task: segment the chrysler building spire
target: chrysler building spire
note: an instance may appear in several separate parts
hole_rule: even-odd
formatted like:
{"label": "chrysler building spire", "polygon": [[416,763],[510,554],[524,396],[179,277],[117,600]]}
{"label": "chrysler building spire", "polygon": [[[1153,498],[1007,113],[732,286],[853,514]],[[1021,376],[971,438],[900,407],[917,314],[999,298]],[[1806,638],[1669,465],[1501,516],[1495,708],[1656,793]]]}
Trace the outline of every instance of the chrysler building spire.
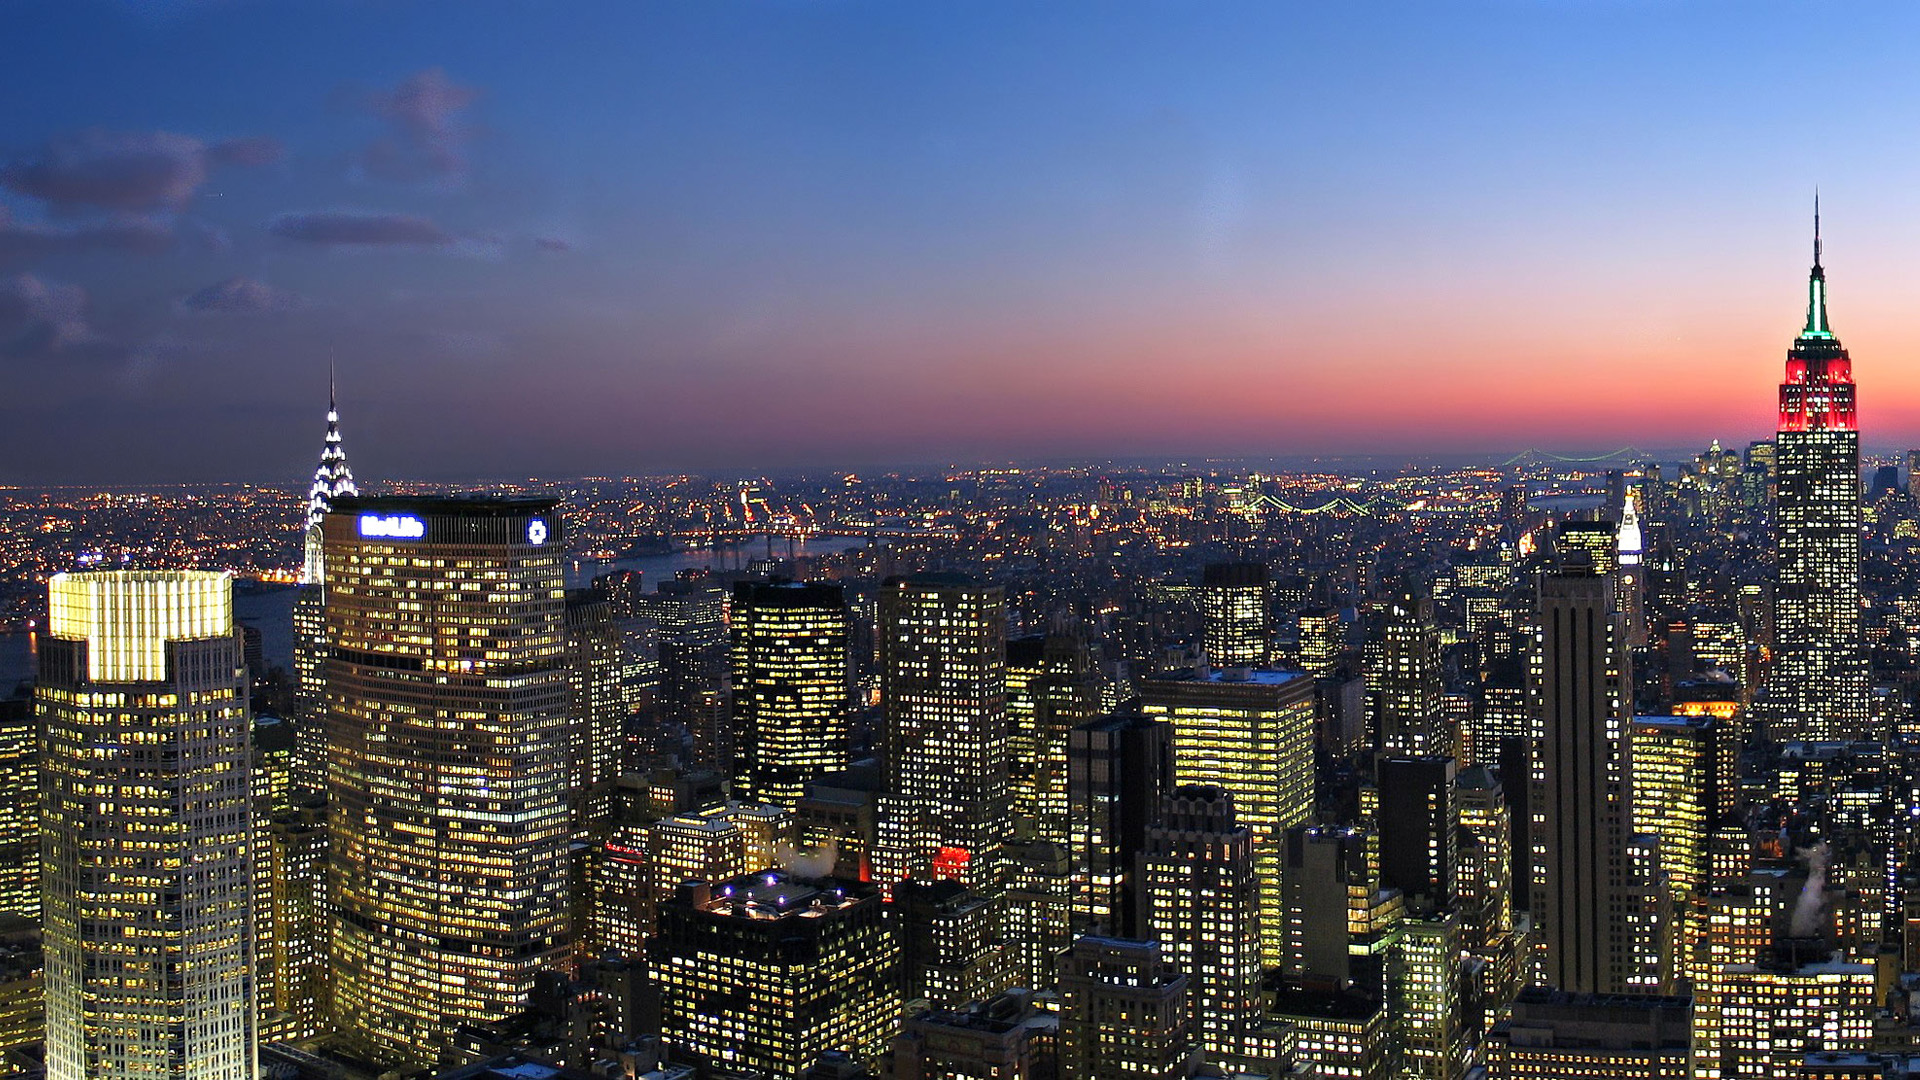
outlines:
{"label": "chrysler building spire", "polygon": [[329,366],[329,403],[323,448],[310,490],[306,523],[306,545],[302,576],[302,583],[319,583],[322,579],[318,527],[337,497],[359,494],[347,462],[340,433],[333,367],[331,360]]}

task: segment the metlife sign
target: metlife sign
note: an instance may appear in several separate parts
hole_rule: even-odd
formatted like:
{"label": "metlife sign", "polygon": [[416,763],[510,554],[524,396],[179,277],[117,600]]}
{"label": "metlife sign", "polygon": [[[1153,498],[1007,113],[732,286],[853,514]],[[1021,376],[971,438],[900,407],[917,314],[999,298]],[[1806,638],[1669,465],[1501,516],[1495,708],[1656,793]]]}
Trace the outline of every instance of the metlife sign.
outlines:
{"label": "metlife sign", "polygon": [[400,540],[417,540],[424,537],[426,530],[424,520],[413,514],[392,514],[362,513],[358,519],[358,535],[363,538],[395,539]]}

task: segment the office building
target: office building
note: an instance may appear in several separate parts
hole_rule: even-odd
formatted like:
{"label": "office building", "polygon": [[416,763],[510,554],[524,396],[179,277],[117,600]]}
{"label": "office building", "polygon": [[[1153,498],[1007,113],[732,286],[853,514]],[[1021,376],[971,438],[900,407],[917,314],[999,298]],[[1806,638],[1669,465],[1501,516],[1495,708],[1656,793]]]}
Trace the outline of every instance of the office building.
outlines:
{"label": "office building", "polygon": [[1058,960],[1070,944],[1074,889],[1073,861],[1066,846],[1042,841],[1010,847],[1011,866],[1002,934],[1012,961],[1011,981],[1015,986],[1037,991],[1054,986]]}
{"label": "office building", "polygon": [[329,838],[334,1020],[356,1050],[383,1064],[427,1064],[460,1024],[493,1022],[521,1010],[538,973],[561,965],[569,951],[570,702],[561,557],[563,525],[554,500],[531,498],[338,499],[323,525],[326,542],[330,790]]}
{"label": "office building", "polygon": [[971,1002],[988,1000],[1006,991],[1013,983],[1013,967],[1000,931],[1001,914],[995,904],[952,879],[908,880],[894,886],[891,913],[899,939],[904,997],[909,1007],[960,1008]]}
{"label": "office building", "polygon": [[1808,1055],[1862,1053],[1870,1048],[1874,1030],[1875,978],[1872,966],[1840,962],[1827,957],[1800,957],[1784,951],[1763,957],[1759,963],[1725,965],[1703,977],[1694,988],[1692,1011],[1692,1080],[1762,1080],[1795,1075]]}
{"label": "office building", "polygon": [[[1238,820],[1252,831],[1256,874],[1261,886],[1261,912],[1282,911],[1281,876],[1285,830],[1309,821],[1314,811],[1314,681],[1300,672],[1275,670],[1191,671],[1141,681],[1141,703],[1147,715],[1166,721],[1173,729],[1175,779],[1178,784],[1217,784],[1230,794]],[[1266,919],[1262,926],[1262,966],[1279,966],[1285,956],[1284,929],[1277,919]]]}
{"label": "office building", "polygon": [[1455,893],[1460,818],[1456,787],[1457,764],[1451,757],[1382,757],[1376,760],[1377,823],[1383,887],[1400,890],[1411,902],[1430,907],[1444,906]]}
{"label": "office building", "polygon": [[734,585],[732,608],[734,717],[740,745],[737,799],[794,807],[812,780],[846,766],[851,687],[851,616],[840,585],[820,584],[739,582]]}
{"label": "office building", "polygon": [[1262,564],[1209,564],[1204,569],[1199,596],[1202,620],[1204,654],[1209,665],[1220,668],[1258,667],[1267,664],[1271,632],[1270,622],[1269,569]]}
{"label": "office building", "polygon": [[[1005,846],[1011,839],[1005,663],[1006,614],[1003,589],[958,575],[930,574],[887,580],[879,594],[886,777],[874,869],[877,880],[890,883],[906,877],[955,876],[985,894],[996,895],[1005,882]],[[935,873],[936,859],[947,869]]]}
{"label": "office building", "polygon": [[1084,635],[1077,633],[1055,633],[1009,639],[1007,666],[1007,707],[1009,718],[1012,805],[1017,833],[1035,840],[1064,844],[1068,842],[1068,732],[1078,725],[1094,720],[1101,712],[1101,684],[1092,649]]}
{"label": "office building", "polygon": [[1300,667],[1315,678],[1326,678],[1332,676],[1344,651],[1346,626],[1337,609],[1322,607],[1300,612],[1298,619],[1298,656]]}
{"label": "office building", "polygon": [[324,802],[316,798],[305,804],[274,813],[263,832],[258,863],[268,888],[256,917],[261,965],[260,1020],[262,1041],[273,1042],[299,1040],[321,1033],[327,1026],[329,1009],[329,925],[327,915],[327,826]]}
{"label": "office building", "polygon": [[1369,722],[1374,747],[1385,754],[1456,756],[1458,735],[1445,726],[1441,717],[1440,641],[1431,598],[1403,593],[1386,602],[1371,616],[1363,657],[1367,689]]}
{"label": "office building", "polygon": [[1030,991],[1015,991],[957,1009],[928,1009],[910,1017],[892,1043],[892,1080],[955,1080],[959,1078],[992,1078],[996,1080],[1056,1080],[1058,1076],[1059,1015],[1037,1007]]}
{"label": "office building", "polygon": [[1545,945],[1544,971],[1549,986],[1574,993],[1627,993],[1640,985],[1630,978],[1631,944],[1628,924],[1627,833],[1630,808],[1625,759],[1631,678],[1612,580],[1576,558],[1558,570],[1543,574],[1538,587],[1540,627],[1531,688],[1541,732],[1531,808],[1532,879],[1530,909]]}
{"label": "office building", "polygon": [[571,836],[576,843],[598,843],[612,830],[615,821],[617,784],[625,763],[624,747],[627,712],[619,678],[621,641],[609,602],[583,590],[568,596],[565,608],[566,660],[568,695],[566,738],[569,777],[568,794]]}
{"label": "office building", "polygon": [[725,612],[727,593],[715,583],[697,577],[658,582],[654,593],[639,593],[631,599],[634,616],[653,627],[659,665],[658,703],[661,722],[687,733],[690,757],[682,763],[688,768],[732,776],[735,750],[727,687],[728,645]]}
{"label": "office building", "polygon": [[1059,988],[1061,1003],[1059,1075],[1084,1080],[1171,1080],[1190,1075],[1194,1053],[1187,995],[1189,979],[1169,962],[1158,942],[1088,936],[1078,938],[1062,961]]}
{"label": "office building", "polygon": [[39,730],[31,698],[25,696],[0,700],[0,919],[11,917],[37,921],[40,913],[40,854]]}
{"label": "office building", "polygon": [[1288,983],[1305,989],[1343,991],[1357,983],[1378,997],[1384,992],[1384,968],[1406,910],[1403,896],[1381,886],[1378,836],[1364,829],[1301,826],[1285,833],[1281,919],[1284,949],[1280,971]]}
{"label": "office building", "polygon": [[37,697],[43,729],[42,826],[47,1077],[51,1080],[128,1080],[161,1077],[191,1080],[252,1080],[258,1073],[257,1052],[248,694],[227,574],[195,571],[129,571],[54,575],[49,585],[50,635],[41,644]]}
{"label": "office building", "polygon": [[1766,685],[1765,716],[1777,741],[1846,739],[1869,720],[1869,679],[1861,625],[1861,504],[1859,440],[1850,356],[1829,328],[1817,214],[1806,323],[1787,355],[1785,378],[1779,389],[1779,427],[1776,442],[1774,643],[1777,655]]}
{"label": "office building", "polygon": [[659,933],[649,946],[651,978],[661,998],[662,1032],[677,1057],[706,1068],[761,1073],[774,1080],[799,1080],[830,1050],[868,1059],[881,1051],[900,1023],[899,946],[884,921],[880,891],[873,886],[834,879],[807,880],[779,871],[766,871],[712,884],[689,882],[661,907]]}
{"label": "office building", "polygon": [[1173,787],[1175,770],[1171,726],[1142,714],[1125,712],[1072,729],[1069,744],[1070,853],[1073,869],[1071,928],[1074,936],[1089,933],[1117,936],[1138,936],[1137,891],[1132,888],[1137,858],[1144,847],[1148,830],[1160,812],[1163,798]]}
{"label": "office building", "polygon": [[1645,995],[1579,995],[1533,987],[1519,995],[1508,1014],[1488,1032],[1483,1048],[1487,1080],[1568,1080],[1572,1078],[1606,1078],[1610,1080],[1689,1080],[1690,1019],[1688,998]]}
{"label": "office building", "polygon": [[358,489],[346,459],[339,427],[339,417],[331,369],[329,373],[329,402],[323,447],[309,491],[303,538],[304,549],[299,592],[293,607],[295,759],[293,785],[303,792],[323,792],[326,781],[326,706],[324,690],[324,669],[327,657],[324,611],[325,594],[324,543],[321,526],[335,499],[358,495]]}
{"label": "office building", "polygon": [[1220,787],[1184,786],[1167,797],[1158,823],[1149,828],[1137,862],[1141,936],[1159,942],[1171,967],[1188,974],[1188,996],[1195,1041],[1215,1062],[1255,1053],[1260,1023],[1260,954],[1258,888],[1253,864],[1252,833],[1236,821],[1230,797]]}

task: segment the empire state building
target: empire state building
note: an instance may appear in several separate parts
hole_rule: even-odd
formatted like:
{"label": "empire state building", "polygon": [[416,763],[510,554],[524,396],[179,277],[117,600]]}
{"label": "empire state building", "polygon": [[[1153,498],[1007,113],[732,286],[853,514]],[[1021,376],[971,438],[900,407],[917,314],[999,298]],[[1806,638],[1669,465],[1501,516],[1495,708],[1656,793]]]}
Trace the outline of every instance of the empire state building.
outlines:
{"label": "empire state building", "polygon": [[1777,656],[1767,683],[1767,716],[1775,739],[1832,740],[1858,738],[1869,717],[1869,677],[1861,629],[1862,500],[1859,477],[1859,440],[1850,357],[1829,326],[1816,207],[1814,252],[1806,324],[1789,351],[1780,396],[1777,461],[1775,637]]}

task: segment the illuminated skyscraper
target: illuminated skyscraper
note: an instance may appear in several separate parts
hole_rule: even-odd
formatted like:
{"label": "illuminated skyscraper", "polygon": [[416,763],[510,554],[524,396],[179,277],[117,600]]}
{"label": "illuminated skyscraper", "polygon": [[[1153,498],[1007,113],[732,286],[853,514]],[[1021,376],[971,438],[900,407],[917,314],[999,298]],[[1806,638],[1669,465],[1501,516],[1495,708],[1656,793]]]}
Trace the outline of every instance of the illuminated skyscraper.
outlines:
{"label": "illuminated skyscraper", "polygon": [[326,1022],[329,932],[326,894],[327,834],[324,805],[317,802],[276,813],[262,833],[257,859],[267,882],[265,910],[256,912],[263,969],[271,973],[271,981],[261,987],[262,1039],[270,1042],[300,1039],[320,1033]]}
{"label": "illuminated skyscraper", "polygon": [[1012,798],[1018,831],[1043,842],[1068,843],[1067,771],[1068,731],[1097,717],[1100,711],[1100,681],[1086,637],[1076,633],[1056,633],[1009,640],[1007,672]]}
{"label": "illuminated skyscraper", "polygon": [[570,766],[569,797],[573,839],[585,843],[603,841],[614,825],[617,781],[623,770],[626,710],[620,681],[621,641],[609,602],[584,589],[568,598],[565,613],[570,720],[566,731]]}
{"label": "illuminated skyscraper", "polygon": [[1173,787],[1172,727],[1156,719],[1136,713],[1122,713],[1072,729],[1069,746],[1069,849],[1073,862],[1071,927],[1075,935],[1090,933],[1123,937],[1138,936],[1137,891],[1133,887],[1137,855],[1142,851],[1149,826],[1160,813],[1163,797]]}
{"label": "illuminated skyscraper", "polygon": [[1218,787],[1193,785],[1179,789],[1166,799],[1160,823],[1149,829],[1138,863],[1142,936],[1160,942],[1173,968],[1188,973],[1188,998],[1197,1043],[1216,1061],[1254,1053],[1259,1019],[1261,969],[1258,912],[1259,889],[1254,874],[1251,832],[1236,822],[1230,796]]}
{"label": "illuminated skyscraper", "polygon": [[803,880],[781,872],[765,872],[713,884],[688,882],[662,907],[659,934],[650,945],[651,977],[661,997],[662,1032],[677,1054],[711,1068],[727,1068],[783,1080],[800,1080],[826,1051],[843,1051],[863,1058],[877,1055],[898,1026],[901,1013],[898,943],[884,921],[881,895],[871,885],[835,880]]}
{"label": "illuminated skyscraper", "polygon": [[336,1023],[362,1051],[385,1063],[430,1063],[458,1024],[497,1020],[521,1010],[537,973],[562,963],[569,943],[569,693],[560,519],[553,499],[465,498],[339,499],[323,524],[326,539],[330,793],[330,872],[334,914],[332,950]]}
{"label": "illuminated skyscraper", "polygon": [[1373,616],[1364,653],[1369,722],[1375,748],[1387,754],[1454,756],[1457,752],[1458,733],[1445,730],[1440,713],[1441,684],[1439,635],[1430,599],[1403,593],[1387,603]]}
{"label": "illuminated skyscraper", "polygon": [[1270,632],[1269,569],[1262,564],[1209,564],[1204,568],[1200,598],[1203,627],[1203,647],[1208,665],[1221,668],[1256,667],[1267,663]]}
{"label": "illuminated skyscraper", "polygon": [[974,1001],[986,1001],[1006,991],[1012,984],[1014,955],[1005,948],[998,927],[1001,920],[994,904],[951,879],[927,881],[909,880],[894,887],[891,914],[901,946],[901,971],[906,1003],[926,1002],[935,1008],[961,1008]]}
{"label": "illuminated skyscraper", "polygon": [[41,646],[38,697],[43,727],[42,789],[47,1073],[50,1080],[248,1080],[257,1076],[247,684],[231,609],[231,580],[226,574],[192,571],[57,574],[49,584],[51,635]]}
{"label": "illuminated skyscraper", "polygon": [[841,585],[741,582],[734,585],[732,610],[734,715],[740,742],[740,778],[735,794],[739,799],[795,806],[811,780],[846,765],[851,683],[851,618]]}
{"label": "illuminated skyscraper", "polygon": [[38,774],[38,727],[31,698],[19,697],[0,701],[0,920],[11,916],[38,922],[40,910],[40,800]]}
{"label": "illuminated skyscraper", "polygon": [[875,856],[876,878],[889,883],[905,877],[954,876],[986,895],[997,896],[1005,877],[1005,845],[1010,839],[1009,748],[1005,702],[1005,600],[1001,586],[979,584],[961,575],[929,574],[887,580],[879,597],[883,660],[882,691],[886,744],[886,776]]}
{"label": "illuminated skyscraper", "polygon": [[336,499],[359,494],[346,458],[339,428],[339,416],[330,367],[327,422],[322,451],[309,492],[304,537],[304,556],[300,579],[302,587],[293,605],[295,754],[292,783],[299,790],[317,792],[325,789],[325,717],[324,670],[327,652],[324,611],[324,547],[321,524]]}
{"label": "illuminated skyscraper", "polygon": [[1145,712],[1173,727],[1175,778],[1179,784],[1217,784],[1230,794],[1239,821],[1252,831],[1256,872],[1261,891],[1263,965],[1270,968],[1284,962],[1284,921],[1269,914],[1284,911],[1281,884],[1285,830],[1310,820],[1315,802],[1314,745],[1314,680],[1298,671],[1261,670],[1209,671],[1142,680],[1141,699]]}
{"label": "illuminated skyscraper", "polygon": [[1776,542],[1775,641],[1778,654],[1766,688],[1766,716],[1778,741],[1850,739],[1869,721],[1869,678],[1861,633],[1861,510],[1859,443],[1850,357],[1829,328],[1816,206],[1814,263],[1810,274],[1807,322],[1788,353],[1785,379],[1780,386],[1779,430],[1776,439]]}

